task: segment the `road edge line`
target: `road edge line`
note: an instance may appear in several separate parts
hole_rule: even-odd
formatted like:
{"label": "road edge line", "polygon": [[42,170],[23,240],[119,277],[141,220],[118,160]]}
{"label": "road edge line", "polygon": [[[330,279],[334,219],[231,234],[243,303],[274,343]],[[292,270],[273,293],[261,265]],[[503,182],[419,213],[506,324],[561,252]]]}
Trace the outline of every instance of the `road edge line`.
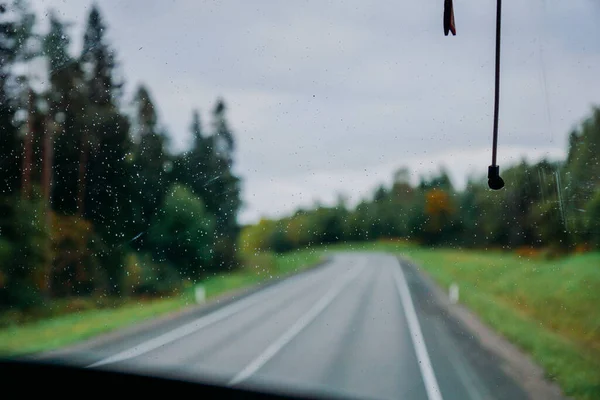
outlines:
{"label": "road edge line", "polygon": [[402,269],[402,265],[395,257],[394,259],[399,266],[393,271],[395,280],[410,333],[411,338],[416,355],[419,362],[419,366],[426,391],[429,400],[443,400],[425,343],[424,339],[407,282]]}
{"label": "road edge line", "polygon": [[407,256],[396,256],[399,263],[404,262],[411,270],[415,272],[424,285],[431,291],[437,303],[447,314],[451,318],[458,322],[477,341],[480,346],[498,358],[501,370],[510,378],[529,396],[533,399],[554,400],[564,400],[568,399],[563,390],[557,383],[547,379],[545,370],[533,359],[532,355],[519,348],[516,344],[485,323],[479,315],[462,303],[450,304],[446,295],[440,284],[435,281],[431,275],[416,262]]}

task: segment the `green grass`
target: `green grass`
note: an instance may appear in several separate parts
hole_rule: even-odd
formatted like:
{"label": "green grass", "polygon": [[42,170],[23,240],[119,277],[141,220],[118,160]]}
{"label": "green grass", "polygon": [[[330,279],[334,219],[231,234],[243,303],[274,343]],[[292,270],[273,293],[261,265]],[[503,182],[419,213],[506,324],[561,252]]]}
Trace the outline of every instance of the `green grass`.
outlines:
{"label": "green grass", "polygon": [[441,286],[446,287],[453,282],[459,283],[461,301],[481,317],[486,323],[530,354],[545,370],[549,378],[556,380],[567,395],[580,399],[600,399],[600,253],[576,255],[560,260],[533,260],[521,258],[515,255],[492,252],[488,253],[453,250],[430,250],[413,248],[403,251],[407,256],[418,262]]}
{"label": "green grass", "polygon": [[[168,298],[151,300],[131,300],[124,302],[115,302],[114,307],[99,309],[89,309],[56,316],[24,324],[17,324],[0,329],[0,356],[14,356],[51,350],[120,328],[126,327],[168,313],[183,309],[193,303],[191,290],[184,294]],[[316,264],[322,253],[306,250],[285,255],[259,254],[250,258],[246,267],[229,274],[217,275],[200,282],[205,287],[207,299],[267,281],[271,279],[288,275]],[[84,304],[87,309],[92,300],[86,300]]]}
{"label": "green grass", "polygon": [[58,348],[90,337],[152,318],[184,307],[188,301],[183,295],[170,299],[162,299],[137,303],[133,302],[114,309],[110,308],[77,312],[38,321],[23,325],[13,326],[0,330],[0,354],[4,356],[12,356],[38,352]]}

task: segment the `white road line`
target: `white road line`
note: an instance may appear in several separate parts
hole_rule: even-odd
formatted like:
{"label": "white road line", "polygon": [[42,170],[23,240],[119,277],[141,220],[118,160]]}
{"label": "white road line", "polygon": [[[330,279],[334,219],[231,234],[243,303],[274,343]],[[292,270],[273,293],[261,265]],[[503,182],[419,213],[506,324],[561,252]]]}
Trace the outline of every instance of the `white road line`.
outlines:
{"label": "white road line", "polygon": [[159,336],[142,343],[136,346],[91,364],[86,368],[93,368],[107,364],[114,363],[137,357],[180,339],[202,329],[227,318],[252,306],[271,294],[275,290],[281,289],[283,285],[288,286],[294,279],[292,278],[284,281],[269,288],[260,291],[241,300],[219,309],[211,313]]}
{"label": "white road line", "polygon": [[89,365],[88,368],[98,367],[103,365],[122,361],[139,356],[182,338],[208,326],[231,316],[251,306],[259,301],[259,299],[253,299],[250,301],[237,302],[230,306],[225,307],[217,311],[200,318],[157,337],[142,343],[134,347],[111,356]]}
{"label": "white road line", "polygon": [[409,288],[402,270],[402,266],[398,265],[393,271],[397,287],[405,314],[413,344],[419,364],[421,373],[429,400],[443,400],[431,363],[422,333],[421,329],[411,297]]}
{"label": "white road line", "polygon": [[323,312],[351,281],[357,277],[364,269],[365,264],[355,267],[336,281],[326,294],[317,301],[310,310],[299,318],[287,331],[268,347],[257,357],[253,360],[240,372],[230,380],[229,385],[235,385],[247,379],[259,370],[263,366],[318,316]]}

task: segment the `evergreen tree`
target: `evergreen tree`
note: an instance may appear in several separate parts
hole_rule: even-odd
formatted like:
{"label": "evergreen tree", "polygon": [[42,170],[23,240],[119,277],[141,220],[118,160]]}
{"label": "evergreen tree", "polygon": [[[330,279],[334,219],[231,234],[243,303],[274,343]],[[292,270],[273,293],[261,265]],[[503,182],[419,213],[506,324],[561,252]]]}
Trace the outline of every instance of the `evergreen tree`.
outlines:
{"label": "evergreen tree", "polygon": [[192,149],[177,159],[175,175],[177,180],[185,184],[198,196],[203,200],[208,212],[216,217],[216,230],[214,241],[216,255],[214,259],[213,267],[219,269],[224,267],[229,268],[235,264],[235,245],[239,231],[237,224],[237,213],[241,204],[239,180],[232,172],[234,139],[225,115],[226,107],[223,101],[219,100],[214,108],[213,117],[213,131],[211,135],[204,135],[199,113],[194,111],[190,128],[193,139]]}
{"label": "evergreen tree", "polygon": [[[212,197],[209,191],[209,185],[219,176],[215,176],[214,168],[216,167],[216,160],[212,138],[205,136],[202,125],[199,112],[195,109],[192,114],[192,121],[190,125],[190,131],[192,135],[192,144],[191,149],[178,157],[175,163],[175,169],[174,174],[176,180],[183,183],[191,189],[194,194],[202,198],[206,204],[212,204]],[[210,207],[211,212],[215,207]]]}
{"label": "evergreen tree", "polygon": [[84,91],[90,101],[80,112],[86,116],[81,139],[78,178],[78,209],[80,214],[93,222],[109,250],[102,254],[103,264],[106,268],[107,288],[118,288],[122,266],[124,250],[120,245],[137,233],[131,199],[133,190],[131,183],[132,167],[128,157],[132,149],[129,133],[129,120],[118,110],[117,103],[120,85],[113,80],[115,65],[113,52],[105,38],[106,28],[97,6],[93,6],[89,15],[83,42],[83,52],[80,58],[83,73]]}
{"label": "evergreen tree", "polygon": [[0,194],[6,195],[14,192],[18,184],[19,169],[21,154],[20,143],[17,130],[13,123],[14,109],[14,101],[10,96],[8,85],[11,73],[11,69],[14,63],[18,50],[18,45],[15,40],[15,23],[11,21],[6,21],[2,20],[0,23]]}
{"label": "evergreen tree", "polygon": [[119,91],[121,85],[115,82],[114,75],[114,71],[116,66],[113,52],[108,44],[105,36],[106,26],[100,13],[98,7],[94,4],[89,14],[83,40],[83,49],[81,57],[85,79],[87,86],[89,98],[92,103],[98,106],[102,106],[115,107],[115,98]]}
{"label": "evergreen tree", "polygon": [[226,117],[226,112],[227,108],[223,99],[219,99],[216,104],[213,111],[213,131],[215,151],[217,157],[226,162],[230,167],[233,161],[233,152],[235,147],[235,143],[232,131],[230,129]]}
{"label": "evergreen tree", "polygon": [[30,85],[25,76],[20,76],[15,73],[14,68],[16,64],[25,62],[35,55],[31,41],[35,38],[33,34],[33,28],[35,21],[35,15],[30,11],[27,2],[18,0],[11,2],[4,9],[14,11],[12,17],[6,18],[1,13],[0,28],[0,195],[13,193],[18,187],[21,176],[22,152],[22,145],[19,135],[19,125],[25,125],[25,120],[15,121],[15,114],[18,109],[27,105]]}
{"label": "evergreen tree", "polygon": [[68,25],[62,22],[54,11],[50,11],[50,29],[43,42],[44,54],[48,59],[50,88],[45,96],[49,102],[49,118],[57,123],[57,131],[54,140],[54,157],[52,203],[55,210],[65,214],[74,214],[77,210],[77,198],[74,194],[78,193],[78,166],[81,154],[81,148],[83,139],[82,133],[85,129],[87,116],[86,111],[88,100],[84,90],[83,77],[79,61],[72,58],[69,52],[70,38],[67,31]]}
{"label": "evergreen tree", "polygon": [[150,221],[161,205],[168,186],[168,177],[166,169],[169,158],[165,150],[166,136],[158,125],[158,119],[155,107],[145,86],[140,86],[135,94],[134,101],[135,114],[134,118],[138,142],[136,146],[134,158],[135,179],[138,185],[137,189],[138,193],[143,193],[143,196],[138,196],[141,208],[141,215],[142,229],[148,225]]}
{"label": "evergreen tree", "polygon": [[582,212],[595,197],[600,188],[600,107],[595,107],[588,118],[575,130],[570,135],[568,155],[562,173],[555,176],[556,187],[559,205],[566,225],[566,229],[572,232],[577,242],[588,242],[591,235],[597,236],[593,229],[595,223],[595,229],[599,229],[600,224],[597,220],[590,223],[591,213]]}
{"label": "evergreen tree", "polygon": [[231,268],[235,263],[235,245],[239,231],[237,223],[237,214],[241,206],[240,191],[240,179],[232,172],[234,141],[233,135],[226,118],[226,107],[223,100],[218,100],[213,112],[213,134],[210,138],[210,143],[208,147],[213,149],[211,159],[211,169],[216,175],[207,181],[208,197],[206,201],[207,209],[216,216],[216,239],[215,243],[216,253],[216,268]]}

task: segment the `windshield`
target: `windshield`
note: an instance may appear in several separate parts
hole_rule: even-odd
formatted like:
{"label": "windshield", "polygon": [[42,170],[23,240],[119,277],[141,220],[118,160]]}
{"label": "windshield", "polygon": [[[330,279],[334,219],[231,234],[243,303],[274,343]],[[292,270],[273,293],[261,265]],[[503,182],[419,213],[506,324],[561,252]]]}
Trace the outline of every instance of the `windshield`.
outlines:
{"label": "windshield", "polygon": [[[600,6],[592,0],[507,2],[482,1],[178,1],[0,0],[0,356],[35,357],[85,367],[143,373],[259,390],[378,399],[600,398],[600,71]],[[505,187],[490,191],[487,172],[498,166]],[[492,140],[496,117],[497,143]]]}

